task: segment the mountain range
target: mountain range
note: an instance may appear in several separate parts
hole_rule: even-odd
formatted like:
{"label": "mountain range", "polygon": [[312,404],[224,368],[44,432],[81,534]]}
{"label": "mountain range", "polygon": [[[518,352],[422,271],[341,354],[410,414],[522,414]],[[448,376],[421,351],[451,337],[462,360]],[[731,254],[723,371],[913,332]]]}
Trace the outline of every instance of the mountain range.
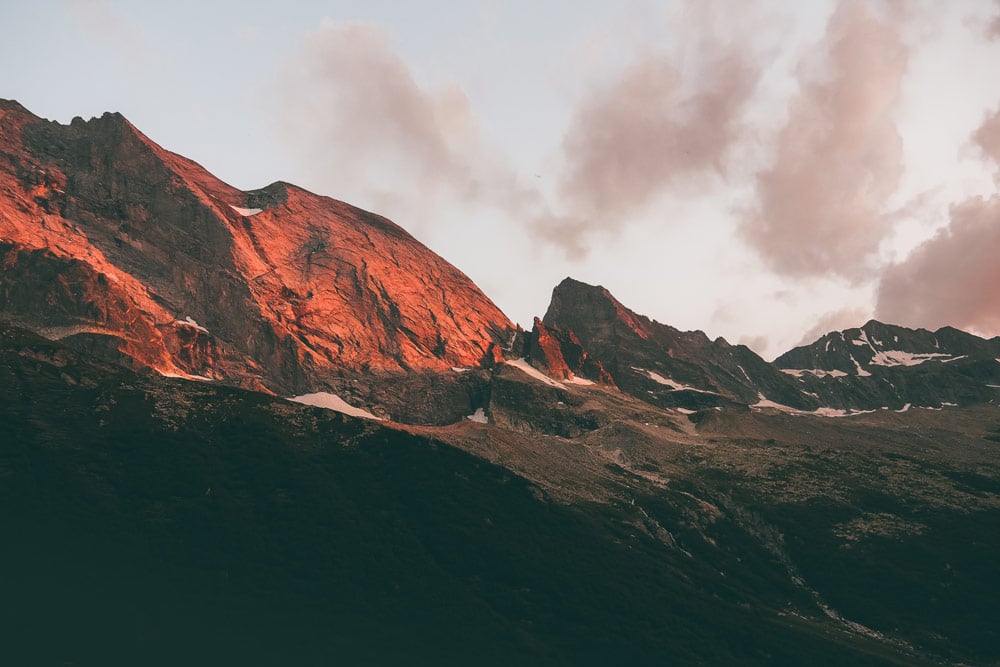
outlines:
{"label": "mountain range", "polygon": [[[883,664],[995,663],[1000,660],[994,567],[1000,513],[999,414],[1000,338],[986,339],[947,326],[934,332],[876,322],[831,333],[768,362],[749,348],[656,322],[627,308],[605,289],[567,278],[554,288],[548,309],[527,331],[511,322],[470,279],[393,221],[283,182],[246,192],[225,184],[199,165],[160,147],[118,113],[65,125],[39,118],[15,102],[0,100],[0,309],[4,383],[4,524],[24,537],[1,564],[21,578],[14,598],[28,611],[7,618],[33,662],[174,662],[187,654],[165,638],[177,632],[205,651],[205,662],[285,662],[299,645],[304,663],[401,661],[564,664],[704,662]],[[86,614],[107,589],[100,611],[122,629],[118,635]],[[52,632],[71,637],[66,653],[45,644]]]}

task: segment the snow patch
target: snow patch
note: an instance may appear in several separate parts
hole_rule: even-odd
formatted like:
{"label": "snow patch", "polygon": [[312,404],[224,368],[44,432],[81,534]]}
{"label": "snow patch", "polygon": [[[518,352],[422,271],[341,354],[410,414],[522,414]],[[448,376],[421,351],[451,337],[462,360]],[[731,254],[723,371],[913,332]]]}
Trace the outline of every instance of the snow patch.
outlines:
{"label": "snow patch", "polygon": [[292,397],[286,400],[303,404],[332,410],[355,417],[358,417],[380,421],[381,419],[370,412],[361,408],[352,406],[335,394],[324,392],[318,392]]}
{"label": "snow patch", "polygon": [[914,353],[902,351],[892,350],[877,352],[870,363],[874,365],[889,367],[894,366],[913,366],[921,364],[927,361],[936,360],[944,362],[954,361],[965,357],[952,357],[946,354],[940,353]]}
{"label": "snow patch", "polygon": [[697,411],[693,410],[680,407],[676,407],[676,411],[686,415],[694,414]]}
{"label": "snow patch", "polygon": [[852,341],[855,345],[864,346],[871,348],[873,352],[877,352],[874,346],[867,336],[867,332],[863,329],[860,329],[859,340]]}
{"label": "snow patch", "polygon": [[452,367],[451,370],[456,373],[462,373],[469,372],[471,369],[467,367]]}
{"label": "snow patch", "polygon": [[477,408],[475,412],[471,415],[467,415],[466,419],[477,423],[486,424],[490,423],[487,416],[486,416],[483,408]]}
{"label": "snow patch", "polygon": [[673,380],[665,377],[653,371],[633,366],[632,370],[645,375],[659,384],[670,387],[673,391],[681,391],[683,390],[709,394],[715,394],[715,392],[699,389],[688,385],[684,385]]}
{"label": "snow patch", "polygon": [[580,385],[587,386],[596,384],[594,382],[588,379],[577,376],[575,376],[569,380],[570,383]]}
{"label": "snow patch", "polygon": [[564,385],[545,375],[533,367],[523,358],[507,361],[506,364],[517,368],[529,376],[550,386],[564,388]]}
{"label": "snow patch", "polygon": [[742,373],[747,380],[752,383],[753,382],[748,374],[742,366],[738,365],[737,367]]}
{"label": "snow patch", "polygon": [[207,329],[197,323],[194,319],[188,316],[181,320],[174,321],[178,324],[190,326],[200,331],[205,333],[209,333]]}
{"label": "snow patch", "polygon": [[810,374],[820,378],[829,376],[832,377],[844,377],[849,374],[839,370],[833,370],[829,371],[821,369],[779,369],[784,373],[795,377],[800,378],[805,374]]}
{"label": "snow patch", "polygon": [[845,417],[874,412],[874,410],[862,411],[857,411],[838,409],[827,407],[820,407],[813,411],[805,411],[772,401],[765,396],[762,392],[758,392],[759,401],[749,407],[758,409],[769,408],[790,414],[808,416],[833,417]]}
{"label": "snow patch", "polygon": [[868,377],[872,374],[863,369],[858,361],[851,355],[851,359],[855,366],[857,370],[857,375],[860,377]]}
{"label": "snow patch", "polygon": [[907,403],[900,409],[895,411],[895,412],[904,413],[908,411],[911,407],[911,403]]}
{"label": "snow patch", "polygon": [[230,208],[242,216],[249,217],[263,212],[263,209],[257,208],[246,208],[234,206],[230,205]]}
{"label": "snow patch", "polygon": [[156,369],[157,371],[162,377],[183,379],[192,381],[209,382],[213,382],[213,379],[205,376],[183,373],[176,373],[169,371],[164,371]]}

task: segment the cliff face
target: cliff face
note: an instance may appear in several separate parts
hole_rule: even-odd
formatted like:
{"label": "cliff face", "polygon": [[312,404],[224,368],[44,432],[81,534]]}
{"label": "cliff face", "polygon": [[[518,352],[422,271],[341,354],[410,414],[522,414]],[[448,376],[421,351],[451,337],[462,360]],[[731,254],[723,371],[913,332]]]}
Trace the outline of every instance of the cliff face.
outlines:
{"label": "cliff face", "polygon": [[408,375],[480,365],[491,343],[509,338],[510,322],[466,276],[386,218],[281,182],[247,193],[221,182],[197,164],[157,146],[117,113],[64,125],[37,118],[15,102],[0,102],[0,258],[5,268],[0,283],[0,315],[45,334],[161,373],[198,376],[281,393],[306,392],[334,378],[355,374]]}

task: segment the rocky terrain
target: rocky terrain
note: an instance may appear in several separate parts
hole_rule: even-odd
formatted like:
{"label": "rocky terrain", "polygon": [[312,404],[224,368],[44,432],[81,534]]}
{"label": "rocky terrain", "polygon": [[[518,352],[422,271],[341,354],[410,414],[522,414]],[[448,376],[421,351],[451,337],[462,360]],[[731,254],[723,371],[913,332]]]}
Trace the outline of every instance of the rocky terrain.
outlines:
{"label": "rocky terrain", "polygon": [[154,144],[117,113],[64,126],[37,118],[13,101],[0,104],[0,526],[13,538],[4,550],[6,652],[20,664],[713,664],[1000,664],[995,556],[1000,546],[1000,343],[949,328],[930,332],[874,323],[824,336],[769,363],[746,347],[658,323],[627,308],[605,289],[567,278],[554,289],[548,311],[526,331],[514,326],[463,274],[384,218],[281,182],[245,193]]}
{"label": "rocky terrain", "polygon": [[509,340],[510,322],[470,280],[389,220],[282,182],[249,193],[227,186],[193,162],[158,147],[117,113],[64,125],[38,119],[15,102],[0,103],[0,253],[5,267],[0,288],[0,310],[5,318],[109,359],[167,374],[204,378],[287,395],[301,394],[357,374],[396,376],[480,365],[492,343]]}
{"label": "rocky terrain", "polygon": [[814,393],[826,404],[844,408],[875,409],[881,406],[897,410],[917,406],[969,405],[993,399],[1000,381],[1000,337],[987,340],[951,327],[945,327],[933,332],[883,324],[873,320],[860,327],[827,334],[811,345],[796,348],[778,357],[773,363],[804,385],[804,390]]}
{"label": "rocky terrain", "polygon": [[0,353],[0,427],[6,435],[0,454],[0,523],[13,540],[0,556],[10,584],[5,590],[6,652],[25,664],[174,664],[178,661],[318,664],[333,660],[371,664],[417,663],[644,664],[994,664],[998,659],[995,558],[1000,526],[1000,414],[995,407],[874,413],[836,420],[767,412],[708,410],[697,420],[595,385],[549,386],[510,366],[498,368],[495,423],[462,422],[446,427],[385,425],[218,384],[135,374],[26,332],[6,328]]}

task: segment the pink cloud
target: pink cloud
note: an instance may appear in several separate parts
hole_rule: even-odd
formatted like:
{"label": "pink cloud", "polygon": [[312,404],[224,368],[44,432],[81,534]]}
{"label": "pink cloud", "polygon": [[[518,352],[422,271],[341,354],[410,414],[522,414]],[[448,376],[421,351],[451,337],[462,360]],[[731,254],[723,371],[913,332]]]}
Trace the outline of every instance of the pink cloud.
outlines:
{"label": "pink cloud", "polygon": [[[950,211],[950,224],[915,250],[906,260],[889,268],[883,276],[879,287],[877,310],[879,317],[906,325],[933,328],[948,325],[971,329],[986,335],[1000,334],[1000,200],[1000,194],[989,198],[975,197],[953,206]],[[1000,184],[1000,108],[986,116],[982,124],[972,135],[972,140],[981,150],[984,158],[994,163],[997,168],[994,176]]]}
{"label": "pink cloud", "polygon": [[408,225],[430,217],[441,201],[474,202],[514,211],[534,203],[535,191],[520,186],[514,171],[485,139],[465,93],[456,85],[432,88],[418,84],[409,66],[395,51],[387,33],[373,25],[325,20],[319,30],[309,35],[303,47],[286,62],[278,88],[278,114],[287,145],[298,154],[329,190],[353,198],[361,198],[385,214],[406,219]]}
{"label": "pink cloud", "polygon": [[885,273],[880,284],[876,311],[880,319],[909,326],[920,326],[932,329],[946,325],[975,330],[984,334],[1000,334],[1000,199],[997,195],[989,199],[975,198],[952,207],[950,225],[919,247],[903,262],[890,267]]}
{"label": "pink cloud", "polygon": [[757,204],[745,215],[740,233],[774,271],[791,276],[834,275],[860,281],[871,274],[879,243],[891,231],[892,219],[883,212],[889,197],[897,190],[902,172],[902,141],[892,117],[900,102],[901,84],[910,54],[901,37],[902,17],[898,11],[878,12],[872,3],[856,0],[842,0],[830,18],[815,60],[799,66],[800,90],[790,103],[788,121],[778,135],[774,166],[758,175],[756,183]]}
{"label": "pink cloud", "polygon": [[[993,162],[995,166],[1000,167],[1000,107],[998,110],[986,116],[981,126],[973,133],[972,138],[973,143],[977,145],[981,152],[984,158]],[[1000,168],[995,174],[1000,179]]]}
{"label": "pink cloud", "polygon": [[536,219],[535,228],[542,239],[561,245],[569,257],[580,257],[588,251],[588,235],[593,231],[616,232],[626,225],[629,219],[665,193],[703,182],[706,176],[724,174],[730,150],[743,131],[742,114],[757,85],[762,67],[746,45],[719,36],[716,29],[724,14],[719,5],[691,3],[676,31],[689,47],[697,47],[697,58],[686,58],[683,52],[648,51],[636,57],[616,78],[594,89],[578,103],[560,148],[564,167],[557,187],[558,213]]}

